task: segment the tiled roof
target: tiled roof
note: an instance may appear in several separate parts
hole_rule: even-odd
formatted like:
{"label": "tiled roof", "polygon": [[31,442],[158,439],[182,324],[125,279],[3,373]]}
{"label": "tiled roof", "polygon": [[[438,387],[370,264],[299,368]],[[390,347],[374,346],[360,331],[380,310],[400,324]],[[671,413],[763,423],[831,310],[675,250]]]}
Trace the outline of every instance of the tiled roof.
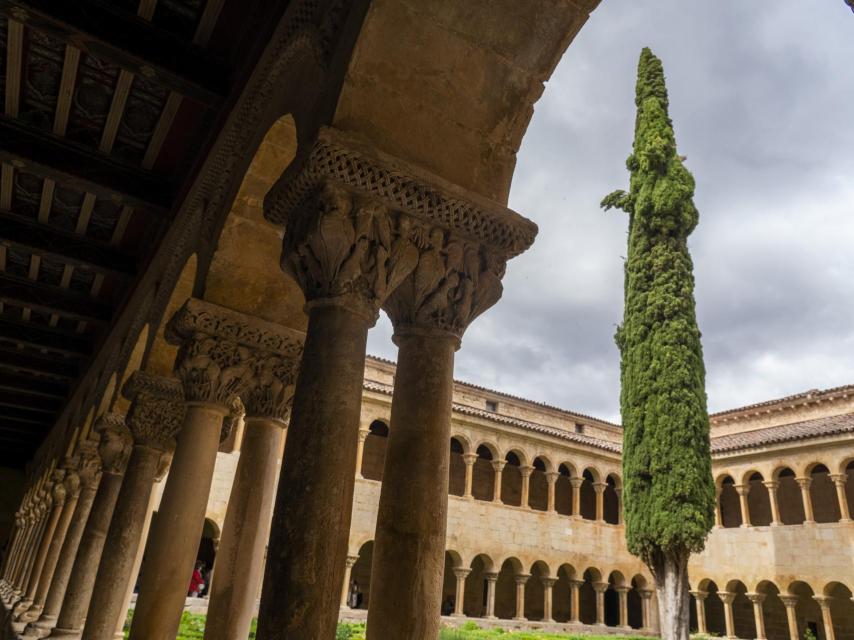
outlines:
{"label": "tiled roof", "polygon": [[711,442],[712,453],[722,453],[818,437],[849,433],[854,433],[854,413],[818,418],[810,420],[739,433],[721,436],[713,438]]}
{"label": "tiled roof", "polygon": [[[589,446],[614,453],[620,453],[622,448],[620,444],[581,434],[574,433],[528,421],[472,407],[454,402],[453,407],[454,412],[465,415],[483,418],[498,423],[517,427],[523,430],[530,431],[547,435],[568,441]],[[394,388],[390,385],[365,379],[364,388],[371,391],[391,395]]]}
{"label": "tiled roof", "polygon": [[814,389],[789,396],[725,410],[709,415],[713,419],[742,412],[780,404],[789,404],[798,403],[828,396],[854,394],[854,385],[846,385],[822,390]]}

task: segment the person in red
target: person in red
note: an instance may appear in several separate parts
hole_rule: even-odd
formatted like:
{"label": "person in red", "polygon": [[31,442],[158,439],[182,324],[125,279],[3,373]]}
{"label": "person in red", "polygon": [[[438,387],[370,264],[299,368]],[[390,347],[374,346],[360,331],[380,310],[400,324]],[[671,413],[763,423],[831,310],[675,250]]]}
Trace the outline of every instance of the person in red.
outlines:
{"label": "person in red", "polygon": [[188,593],[189,597],[198,597],[202,590],[204,589],[205,583],[202,576],[202,570],[204,567],[204,562],[198,561],[196,564],[191,577]]}

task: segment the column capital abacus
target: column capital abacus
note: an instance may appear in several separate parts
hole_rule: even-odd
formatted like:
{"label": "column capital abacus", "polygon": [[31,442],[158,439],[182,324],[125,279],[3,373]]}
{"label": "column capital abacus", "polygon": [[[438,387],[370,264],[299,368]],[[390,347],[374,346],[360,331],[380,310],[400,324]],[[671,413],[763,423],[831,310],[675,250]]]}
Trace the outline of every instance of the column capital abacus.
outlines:
{"label": "column capital abacus", "polygon": [[[650,600],[653,596],[655,590],[649,589],[639,589],[638,592],[641,598],[645,600]],[[707,593],[704,595],[708,595]],[[691,592],[694,593],[696,592]]]}
{"label": "column capital abacus", "polygon": [[766,598],[766,594],[762,593],[745,593],[746,597],[754,604],[759,604],[763,603]]}
{"label": "column capital abacus", "polygon": [[231,400],[228,407],[228,412],[223,418],[220,436],[220,443],[224,442],[229,438],[231,434],[237,427],[241,419],[245,417],[246,413],[245,407],[240,397],[234,396]]}
{"label": "column capital abacus", "polygon": [[556,471],[549,471],[544,474],[546,479],[549,484],[555,484],[561,474]]}
{"label": "column capital abacus", "polygon": [[505,460],[491,460],[491,464],[493,468],[496,472],[500,472],[503,470],[507,463]]}
{"label": "column capital abacus", "polygon": [[583,484],[585,478],[578,476],[574,476],[570,478],[570,482],[573,489],[578,490]]}
{"label": "column capital abacus", "polygon": [[182,385],[178,380],[155,375],[139,370],[131,375],[122,390],[122,394],[131,402],[126,421],[135,445],[148,447],[161,452],[173,450],[175,446],[175,438],[182,427],[186,409]]}
{"label": "column capital abacus", "polygon": [[604,492],[608,485],[606,482],[593,482],[592,485],[595,492],[600,494]]}
{"label": "column capital abacus", "polygon": [[484,572],[483,575],[484,579],[488,582],[492,582],[493,583],[497,582],[500,573],[492,571],[494,572]]}
{"label": "column capital abacus", "polygon": [[795,480],[799,486],[799,487],[808,489],[812,482],[812,477],[796,477]]}
{"label": "column capital abacus", "polygon": [[734,592],[719,591],[718,594],[722,601],[726,604],[732,604],[737,596],[738,594]]}
{"label": "column capital abacus", "polygon": [[268,350],[256,349],[252,364],[252,374],[249,382],[241,396],[248,418],[266,418],[276,420],[284,426],[288,417],[301,358],[305,335],[301,332],[265,322],[264,329],[269,332],[277,330],[276,340],[266,340],[276,348]]}
{"label": "column capital abacus", "polygon": [[457,579],[462,579],[462,580],[466,579],[471,572],[470,568],[461,567],[459,568],[454,568],[453,571],[454,574]]}
{"label": "column capital abacus", "polygon": [[762,483],[767,489],[772,491],[777,489],[779,486],[779,481],[775,480],[764,480],[766,481],[762,481]]}
{"label": "column capital abacus", "polygon": [[529,478],[532,474],[535,469],[533,466],[527,465],[523,465],[519,467],[520,474],[524,478]]}
{"label": "column capital abacus", "polygon": [[592,587],[595,591],[599,593],[603,593],[607,590],[609,586],[609,582],[599,581],[592,582]]}
{"label": "column capital abacus", "polygon": [[830,474],[829,477],[836,485],[845,485],[847,481],[847,473],[838,473],[836,474]]}
{"label": "column capital abacus", "polygon": [[554,577],[541,577],[540,580],[544,588],[551,588],[557,583],[558,579]]}
{"label": "column capital abacus", "polygon": [[613,590],[619,594],[627,594],[630,589],[630,587],[623,585],[619,586],[615,586]]}
{"label": "column capital abacus", "polygon": [[358,433],[358,438],[360,442],[364,443],[370,433],[370,429],[367,427],[360,427]]}
{"label": "column capital abacus", "polygon": [[584,585],[585,581],[586,580],[580,579],[570,579],[569,582],[571,587],[579,589]]}
{"label": "column capital abacus", "polygon": [[462,456],[465,464],[470,466],[474,465],[478,458],[479,458],[478,454],[474,453],[463,453]]}
{"label": "column capital abacus", "polygon": [[61,507],[64,503],[68,495],[67,489],[64,483],[66,472],[63,470],[55,470],[55,472],[53,473],[62,472],[55,477],[51,491],[51,497],[53,506],[57,507]]}
{"label": "column capital abacus", "polygon": [[73,497],[78,495],[80,491],[82,483],[81,482],[81,477],[75,468],[68,468],[66,471],[66,475],[63,483],[67,497]]}
{"label": "column capital abacus", "polygon": [[739,496],[745,496],[749,494],[751,488],[749,484],[739,484],[733,486]]}
{"label": "column capital abacus", "polygon": [[695,599],[699,601],[703,601],[707,598],[709,594],[707,591],[697,590],[693,590],[689,593],[694,596]]}
{"label": "column capital abacus", "polygon": [[514,576],[514,580],[517,585],[522,585],[526,584],[529,579],[531,578],[531,574],[518,574]]}
{"label": "column capital abacus", "polygon": [[102,461],[98,451],[98,441],[87,438],[78,442],[75,454],[78,461],[77,465],[77,469],[80,479],[82,489],[94,487],[100,482]]}
{"label": "column capital abacus", "polygon": [[779,598],[786,608],[795,608],[799,600],[799,596],[790,594],[779,594]]}
{"label": "column capital abacus", "polygon": [[352,569],[352,568],[356,563],[359,559],[360,556],[356,555],[348,555],[346,558],[346,566],[348,569]]}
{"label": "column capital abacus", "polygon": [[830,604],[834,597],[823,595],[815,595],[811,597],[817,602],[819,606],[822,610],[830,608]]}
{"label": "column capital abacus", "polygon": [[101,460],[103,472],[117,475],[123,474],[130,453],[132,442],[132,437],[126,425],[124,416],[117,413],[104,413],[96,421],[94,427],[95,432],[99,434],[99,446],[98,450]]}

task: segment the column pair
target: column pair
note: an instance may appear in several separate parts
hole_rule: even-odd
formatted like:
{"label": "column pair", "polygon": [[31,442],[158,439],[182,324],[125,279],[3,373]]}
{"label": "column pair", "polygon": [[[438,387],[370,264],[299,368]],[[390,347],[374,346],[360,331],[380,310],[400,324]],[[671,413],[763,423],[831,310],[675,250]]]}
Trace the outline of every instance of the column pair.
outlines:
{"label": "column pair", "polygon": [[[262,320],[200,300],[189,299],[167,323],[166,337],[169,342],[179,345],[174,370],[183,390],[185,410],[169,472],[164,488],[157,519],[151,530],[148,556],[141,574],[139,594],[129,637],[136,640],[173,640],[177,632],[203,526],[219,446],[224,424],[236,400],[251,392],[253,376],[264,375],[270,358],[296,356],[301,348],[301,334]],[[268,402],[276,402],[277,389],[273,386],[264,389]],[[254,584],[245,590],[254,592]],[[269,453],[276,456],[278,448]]]}
{"label": "column pair", "polygon": [[811,477],[800,477],[795,479],[800,488],[805,516],[804,525],[810,525],[815,524],[814,514],[810,490],[812,479]]}
{"label": "column pair", "polygon": [[[22,500],[21,506],[16,515],[16,532],[12,547],[5,561],[2,591],[2,599],[4,606],[10,605],[15,597],[15,592],[19,589],[18,578],[20,565],[27,554],[31,539],[33,529],[37,520],[37,496],[42,479],[38,479],[30,486]],[[4,611],[1,616],[6,616]]]}
{"label": "column pair", "polygon": [[383,305],[393,321],[399,352],[383,486],[380,497],[367,636],[422,638],[438,635],[447,497],[453,356],[468,322],[498,299],[506,256],[524,251],[533,239],[534,225],[505,209],[481,200],[471,201],[461,190],[374,149],[347,134],[325,127],[302,157],[270,191],[265,202],[265,217],[286,227],[281,265],[304,291],[309,319],[303,360],[295,388],[292,413],[273,521],[258,629],[264,639],[333,637],[344,571],[353,492],[367,332]]}
{"label": "column pair", "polygon": [[745,528],[752,526],[749,505],[748,496],[751,488],[749,484],[734,485],[734,487],[739,497],[741,517],[742,522],[740,527]]}
{"label": "column pair", "polygon": [[[98,437],[98,452],[101,464],[101,477],[76,552],[64,592],[51,593],[50,601],[62,598],[54,626],[48,637],[75,640],[81,639],[86,615],[91,597],[99,564],[120,489],[132,444],[132,439],[123,416],[117,413],[108,413],[100,416],[95,422],[94,430]],[[39,625],[41,633],[50,628],[52,620],[47,618]],[[54,603],[46,607],[46,611],[55,607]]]}
{"label": "column pair", "polygon": [[83,636],[83,640],[105,640],[112,637],[121,620],[125,618],[125,599],[139,548],[143,544],[142,535],[150,510],[150,498],[156,478],[175,447],[175,437],[182,426],[184,415],[183,395],[180,383],[176,380],[152,375],[142,371],[136,371],[129,378],[121,392],[131,402],[126,421],[133,443],[99,565],[87,614]]}

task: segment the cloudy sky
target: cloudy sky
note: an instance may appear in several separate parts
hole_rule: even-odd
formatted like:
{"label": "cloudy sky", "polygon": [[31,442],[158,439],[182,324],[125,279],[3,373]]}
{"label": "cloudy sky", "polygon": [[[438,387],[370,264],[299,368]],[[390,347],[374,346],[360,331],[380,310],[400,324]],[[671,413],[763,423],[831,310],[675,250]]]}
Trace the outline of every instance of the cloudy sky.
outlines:
{"label": "cloudy sky", "polygon": [[[811,389],[854,383],[854,15],[842,0],[719,0],[712,2],[677,0],[604,0],[564,56],[540,101],[520,151],[509,206],[539,223],[540,235],[530,251],[509,263],[503,299],[469,328],[457,357],[456,378],[608,419],[619,420],[619,354],[613,342],[614,329],[622,317],[622,258],[626,253],[626,217],[620,212],[603,213],[597,206],[602,196],[629,183],[624,163],[633,139],[635,66],[641,48],[648,45],[663,60],[679,150],[696,179],[700,225],[689,240],[696,267],[698,320],[703,334],[710,410],[715,411]],[[384,316],[369,337],[369,353],[395,359],[390,323]]]}

